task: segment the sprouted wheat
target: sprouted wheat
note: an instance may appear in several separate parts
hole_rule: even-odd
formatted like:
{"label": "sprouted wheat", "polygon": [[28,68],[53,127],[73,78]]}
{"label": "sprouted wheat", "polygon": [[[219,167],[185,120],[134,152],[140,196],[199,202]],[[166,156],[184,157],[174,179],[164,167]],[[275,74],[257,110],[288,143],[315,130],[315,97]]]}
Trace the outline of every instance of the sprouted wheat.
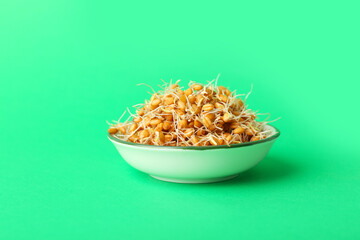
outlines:
{"label": "sprouted wheat", "polygon": [[[238,94],[236,90],[232,92],[224,86],[217,86],[217,78],[204,85],[190,81],[187,90],[179,86],[180,79],[174,83],[170,82],[160,86],[162,90],[157,92],[150,86],[152,91],[150,100],[146,100],[144,104],[138,104],[133,106],[136,110],[136,114],[131,113],[128,108],[129,118],[122,123],[121,120],[125,114],[126,110],[117,122],[111,123],[108,133],[117,138],[123,140],[141,144],[171,146],[193,146],[226,145],[255,141],[267,138],[275,133],[265,129],[264,126],[270,121],[256,121],[258,114],[247,107],[245,102],[252,90],[247,95],[243,94]],[[240,97],[245,95],[244,102]]]}

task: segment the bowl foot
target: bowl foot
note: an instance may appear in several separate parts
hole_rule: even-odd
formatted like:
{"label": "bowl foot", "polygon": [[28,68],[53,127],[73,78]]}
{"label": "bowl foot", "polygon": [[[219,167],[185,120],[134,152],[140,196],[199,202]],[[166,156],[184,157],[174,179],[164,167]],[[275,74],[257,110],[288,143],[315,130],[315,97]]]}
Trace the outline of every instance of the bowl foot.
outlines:
{"label": "bowl foot", "polygon": [[229,180],[234,178],[238,176],[238,174],[233,175],[224,177],[215,178],[197,179],[183,179],[171,178],[167,178],[151,175],[150,176],[154,178],[162,181],[178,183],[196,184],[201,183],[208,183],[219,182]]}

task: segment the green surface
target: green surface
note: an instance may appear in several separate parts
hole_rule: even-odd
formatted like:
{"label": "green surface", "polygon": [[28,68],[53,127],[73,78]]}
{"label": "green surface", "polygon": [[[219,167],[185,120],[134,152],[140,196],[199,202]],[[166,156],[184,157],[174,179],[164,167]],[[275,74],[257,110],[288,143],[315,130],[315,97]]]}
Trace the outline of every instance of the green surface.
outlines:
{"label": "green surface", "polygon": [[[33,239],[245,239],[359,239],[360,202],[359,106],[358,93],[360,85],[359,60],[359,1],[303,1],[225,2],[169,2],[125,3],[121,1],[19,1],[0,2],[0,122],[1,126],[0,159],[0,239],[8,240]],[[185,185],[160,182],[127,166],[106,136],[106,120],[117,119],[125,108],[144,100],[147,88],[135,85],[141,82],[153,85],[160,84],[160,78],[203,81],[215,78],[221,72],[220,84],[248,92],[252,82],[255,89],[249,100],[250,107],[283,119],[274,123],[283,133],[263,163],[230,182],[201,185]]]}

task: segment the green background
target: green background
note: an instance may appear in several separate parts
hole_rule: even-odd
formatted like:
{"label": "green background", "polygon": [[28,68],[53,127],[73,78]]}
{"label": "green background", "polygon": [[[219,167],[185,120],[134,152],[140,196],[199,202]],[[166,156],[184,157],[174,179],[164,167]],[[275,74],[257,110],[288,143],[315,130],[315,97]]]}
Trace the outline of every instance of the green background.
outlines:
{"label": "green background", "polygon": [[[63,1],[16,1],[1,1],[0,8],[0,121],[1,131],[0,154],[0,239],[166,239],[359,239],[360,203],[359,102],[358,97],[360,76],[359,65],[359,6],[356,1],[218,1],[214,3],[189,1],[140,2],[67,0]],[[282,131],[281,137],[261,164],[232,181],[201,185],[186,185],[161,182],[135,170],[126,164],[106,137],[107,120],[117,119],[126,107],[141,102],[148,97],[146,87],[135,85],[142,82],[155,86],[161,83],[160,79],[183,79],[183,84],[190,80],[203,82],[214,78],[221,72],[220,84],[246,93],[253,82],[254,90],[249,100],[250,107],[283,118],[274,124]]]}

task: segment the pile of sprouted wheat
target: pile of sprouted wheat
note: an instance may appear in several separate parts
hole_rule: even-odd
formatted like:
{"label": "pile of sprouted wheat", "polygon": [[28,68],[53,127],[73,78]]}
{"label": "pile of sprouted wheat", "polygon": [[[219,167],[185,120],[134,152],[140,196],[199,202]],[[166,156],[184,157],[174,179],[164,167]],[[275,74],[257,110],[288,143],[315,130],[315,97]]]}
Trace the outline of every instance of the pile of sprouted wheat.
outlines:
{"label": "pile of sprouted wheat", "polygon": [[[126,110],[119,120],[109,124],[108,133],[121,140],[142,144],[168,146],[193,146],[226,145],[256,141],[267,138],[275,133],[263,127],[270,121],[265,120],[260,122],[256,121],[258,113],[254,112],[245,105],[246,100],[251,92],[247,94],[237,94],[236,90],[232,92],[228,89],[222,86],[217,86],[217,78],[205,85],[200,84],[190,81],[187,89],[179,86],[179,80],[174,83],[170,82],[160,86],[162,90],[156,92],[149,86],[152,90],[151,96],[150,100],[146,100],[144,104],[138,104],[133,106],[136,110],[136,114],[131,113],[129,109],[127,109],[130,115],[126,121],[120,122],[126,112]],[[244,101],[239,97],[244,96]]]}

